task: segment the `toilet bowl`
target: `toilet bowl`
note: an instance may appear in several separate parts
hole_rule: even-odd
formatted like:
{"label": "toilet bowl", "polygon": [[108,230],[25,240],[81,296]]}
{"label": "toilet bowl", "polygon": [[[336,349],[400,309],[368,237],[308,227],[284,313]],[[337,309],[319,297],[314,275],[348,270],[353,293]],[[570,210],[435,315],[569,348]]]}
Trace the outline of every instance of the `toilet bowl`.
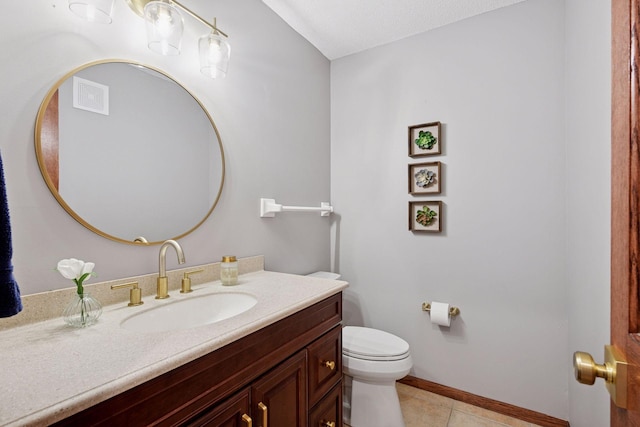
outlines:
{"label": "toilet bowl", "polygon": [[[409,344],[401,338],[387,332],[371,328],[352,326],[344,326],[342,333],[342,356],[344,376],[343,411],[343,421],[353,427],[405,427],[395,384],[396,380],[402,378],[408,374],[412,366],[412,360],[409,350]],[[310,276],[334,280],[340,278],[340,274],[325,272],[318,272],[308,275]]]}
{"label": "toilet bowl", "polygon": [[345,378],[343,409],[343,418],[345,423],[354,427],[401,427],[405,425],[403,420],[395,384],[397,380],[408,374],[412,366],[412,360],[407,342],[397,336],[380,330],[362,327],[346,326],[343,330],[342,338],[343,342],[343,367]]}

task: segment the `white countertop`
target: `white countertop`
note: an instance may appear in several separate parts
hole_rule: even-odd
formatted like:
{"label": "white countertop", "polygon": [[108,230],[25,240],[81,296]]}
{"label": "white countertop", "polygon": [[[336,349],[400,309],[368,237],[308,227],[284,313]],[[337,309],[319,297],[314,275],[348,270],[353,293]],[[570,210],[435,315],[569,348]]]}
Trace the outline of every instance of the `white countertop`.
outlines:
{"label": "white countertop", "polygon": [[[105,307],[97,324],[81,329],[68,327],[61,318],[0,331],[0,426],[40,426],[60,420],[200,357],[341,291],[348,286],[346,282],[280,273],[260,271],[239,276],[238,286],[222,286],[219,281],[193,286],[194,292],[185,296],[177,291],[170,292],[170,299],[157,301],[153,295],[143,298],[144,304],[136,307],[129,307],[122,303]],[[234,317],[209,325],[167,332],[138,333],[120,328],[121,321],[132,315],[157,306],[193,296],[200,296],[217,292],[242,292],[254,295],[259,300],[253,308]]]}

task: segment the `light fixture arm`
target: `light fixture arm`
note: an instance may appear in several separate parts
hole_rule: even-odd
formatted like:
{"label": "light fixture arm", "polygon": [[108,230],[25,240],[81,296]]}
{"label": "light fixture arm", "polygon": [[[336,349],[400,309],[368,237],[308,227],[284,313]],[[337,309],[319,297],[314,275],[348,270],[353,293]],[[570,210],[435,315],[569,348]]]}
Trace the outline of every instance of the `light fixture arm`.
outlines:
{"label": "light fixture arm", "polygon": [[[212,24],[208,22],[202,18],[194,12],[182,4],[177,1],[173,0],[165,0],[187,13],[202,23],[210,28],[214,31],[228,38],[228,35],[217,28],[216,23]],[[144,8],[151,0],[125,0],[129,6],[138,16],[143,17],[144,15]]]}
{"label": "light fixture arm", "polygon": [[214,24],[208,22],[202,18],[194,12],[182,4],[175,0],[170,0],[170,2],[196,19],[205,25],[209,27],[215,32],[220,34],[228,38],[227,34],[217,28],[214,21]]}

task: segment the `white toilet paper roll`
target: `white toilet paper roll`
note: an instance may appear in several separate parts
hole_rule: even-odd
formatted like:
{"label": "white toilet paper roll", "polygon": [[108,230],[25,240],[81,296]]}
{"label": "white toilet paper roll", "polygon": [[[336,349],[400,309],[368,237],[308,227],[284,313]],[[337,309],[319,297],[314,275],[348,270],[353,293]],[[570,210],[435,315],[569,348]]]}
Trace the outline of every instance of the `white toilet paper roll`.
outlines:
{"label": "white toilet paper roll", "polygon": [[437,325],[449,327],[451,319],[449,315],[449,304],[435,301],[431,303],[430,315],[432,323]]}

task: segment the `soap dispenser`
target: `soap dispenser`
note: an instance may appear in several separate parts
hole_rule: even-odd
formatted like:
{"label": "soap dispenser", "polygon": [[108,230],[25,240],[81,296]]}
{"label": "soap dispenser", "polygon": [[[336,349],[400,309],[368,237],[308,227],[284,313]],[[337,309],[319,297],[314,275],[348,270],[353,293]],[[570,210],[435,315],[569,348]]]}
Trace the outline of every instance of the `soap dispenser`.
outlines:
{"label": "soap dispenser", "polygon": [[220,279],[223,285],[227,286],[232,285],[236,285],[238,282],[238,265],[237,260],[235,256],[223,256],[222,261],[220,265]]}

